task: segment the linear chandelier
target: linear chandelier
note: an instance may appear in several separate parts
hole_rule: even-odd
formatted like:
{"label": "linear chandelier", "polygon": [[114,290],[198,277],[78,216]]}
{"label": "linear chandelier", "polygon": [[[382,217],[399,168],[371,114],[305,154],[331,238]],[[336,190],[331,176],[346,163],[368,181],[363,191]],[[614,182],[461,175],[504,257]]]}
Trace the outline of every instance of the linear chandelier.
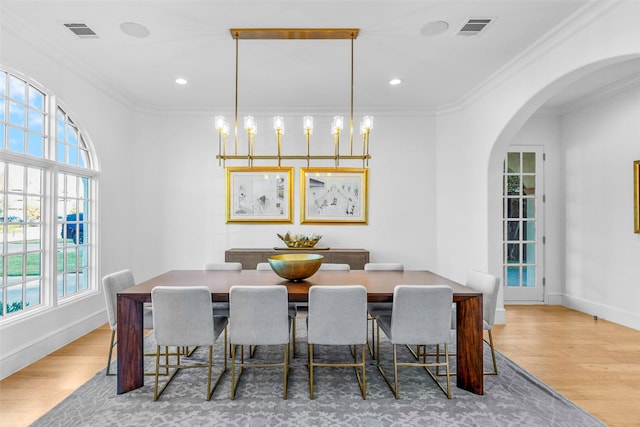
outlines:
{"label": "linear chandelier", "polygon": [[[227,154],[227,143],[230,127],[224,116],[214,116],[215,127],[218,133],[218,153],[216,157],[224,167],[226,160],[246,160],[249,167],[253,167],[253,160],[276,160],[279,168],[283,160],[307,160],[307,168],[312,160],[334,160],[336,169],[341,159],[354,160],[362,160],[363,168],[368,166],[368,162],[371,157],[369,153],[369,136],[373,126],[373,116],[363,116],[359,129],[362,140],[362,155],[353,155],[354,118],[353,120],[354,42],[360,30],[351,28],[317,28],[311,29],[289,28],[255,28],[235,29],[231,28],[230,32],[236,43],[235,82],[234,148],[234,154]],[[340,137],[345,125],[343,116],[334,116],[331,126],[331,133],[333,137],[334,155],[310,155],[310,141],[313,130],[314,117],[308,116],[303,117],[301,129],[306,139],[306,155],[282,155],[281,150],[281,142],[285,130],[284,119],[281,115],[273,117],[273,126],[277,139],[277,155],[254,155],[254,142],[257,131],[257,125],[253,116],[243,116],[243,126],[247,136],[247,155],[238,155],[238,48],[240,39],[266,40],[283,39],[297,39],[301,40],[316,39],[334,40],[339,39],[351,39],[351,64],[350,87],[351,91],[350,104],[349,135],[350,155],[340,155]]]}

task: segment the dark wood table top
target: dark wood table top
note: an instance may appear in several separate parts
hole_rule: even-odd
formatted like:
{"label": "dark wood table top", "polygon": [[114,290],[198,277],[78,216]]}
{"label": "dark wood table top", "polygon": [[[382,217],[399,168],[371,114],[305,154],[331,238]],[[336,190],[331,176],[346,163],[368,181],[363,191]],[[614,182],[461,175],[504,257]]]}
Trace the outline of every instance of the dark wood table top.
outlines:
{"label": "dark wood table top", "polygon": [[286,285],[289,293],[289,300],[295,302],[302,302],[307,301],[309,287],[313,285],[363,285],[367,290],[369,302],[378,302],[391,301],[394,287],[400,284],[423,285],[437,285],[442,284],[452,287],[454,294],[454,301],[460,301],[480,293],[429,271],[416,270],[394,271],[369,271],[361,270],[339,271],[319,271],[309,278],[301,282],[292,282],[283,279],[270,270],[261,271],[253,270],[229,271],[199,270],[172,270],[120,292],[130,298],[146,302],[150,301],[150,293],[152,288],[156,286],[206,286],[211,290],[213,301],[228,301],[228,293],[231,286],[236,285]]}

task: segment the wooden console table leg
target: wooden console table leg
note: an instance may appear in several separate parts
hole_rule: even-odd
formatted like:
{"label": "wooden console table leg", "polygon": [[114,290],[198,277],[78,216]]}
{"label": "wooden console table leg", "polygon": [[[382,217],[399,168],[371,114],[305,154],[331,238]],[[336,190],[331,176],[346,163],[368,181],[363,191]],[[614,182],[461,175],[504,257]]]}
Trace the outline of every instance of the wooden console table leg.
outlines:
{"label": "wooden console table leg", "polygon": [[457,301],[457,385],[458,387],[476,394],[483,395],[483,305],[483,301],[482,294]]}
{"label": "wooden console table leg", "polygon": [[140,387],[144,385],[143,317],[143,303],[119,294],[117,300],[117,394],[122,394]]}

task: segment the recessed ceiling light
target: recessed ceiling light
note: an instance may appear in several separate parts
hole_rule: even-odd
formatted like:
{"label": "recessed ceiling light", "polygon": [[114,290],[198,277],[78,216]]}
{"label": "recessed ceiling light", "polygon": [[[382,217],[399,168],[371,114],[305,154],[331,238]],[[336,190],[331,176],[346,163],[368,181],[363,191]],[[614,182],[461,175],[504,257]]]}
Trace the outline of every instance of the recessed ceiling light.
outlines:
{"label": "recessed ceiling light", "polygon": [[434,36],[440,34],[444,32],[449,28],[449,24],[445,21],[434,21],[426,24],[419,30],[423,36]]}
{"label": "recessed ceiling light", "polygon": [[389,84],[393,86],[401,84],[404,81],[400,78],[392,78],[389,82]]}
{"label": "recessed ceiling light", "polygon": [[175,79],[175,83],[179,85],[186,85],[188,82],[185,78],[179,77]]}
{"label": "recessed ceiling light", "polygon": [[121,30],[126,34],[138,38],[144,38],[149,37],[150,33],[149,29],[142,25],[138,23],[130,22],[125,22],[120,25]]}

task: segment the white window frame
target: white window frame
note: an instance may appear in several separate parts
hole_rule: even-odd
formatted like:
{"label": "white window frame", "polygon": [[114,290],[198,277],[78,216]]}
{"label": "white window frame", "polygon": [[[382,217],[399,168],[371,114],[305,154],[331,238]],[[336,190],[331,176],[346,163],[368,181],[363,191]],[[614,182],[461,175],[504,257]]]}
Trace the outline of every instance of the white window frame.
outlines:
{"label": "white window frame", "polygon": [[[5,311],[0,318],[0,327],[76,301],[90,297],[100,291],[98,275],[97,212],[98,178],[100,174],[97,165],[96,154],[88,134],[82,127],[71,110],[60,102],[54,94],[31,79],[7,67],[0,66],[0,71],[18,78],[45,94],[45,144],[42,158],[23,153],[7,150],[4,146],[0,146],[0,160],[7,163],[40,168],[43,172],[41,218],[41,244],[42,252],[40,276],[41,280],[41,304],[31,309],[22,309],[8,315]],[[87,243],[89,255],[87,262],[88,285],[86,290],[58,297],[58,251],[62,248],[57,244],[62,224],[58,219],[58,177],[60,173],[73,175],[87,178],[89,195],[88,208],[89,216],[84,218],[88,225],[84,238]],[[56,122],[59,107],[72,121],[80,136],[77,143],[82,145],[87,154],[86,168],[56,161],[56,147],[57,143]],[[5,117],[6,123],[11,124],[10,117]],[[8,145],[8,130],[5,136]]]}

